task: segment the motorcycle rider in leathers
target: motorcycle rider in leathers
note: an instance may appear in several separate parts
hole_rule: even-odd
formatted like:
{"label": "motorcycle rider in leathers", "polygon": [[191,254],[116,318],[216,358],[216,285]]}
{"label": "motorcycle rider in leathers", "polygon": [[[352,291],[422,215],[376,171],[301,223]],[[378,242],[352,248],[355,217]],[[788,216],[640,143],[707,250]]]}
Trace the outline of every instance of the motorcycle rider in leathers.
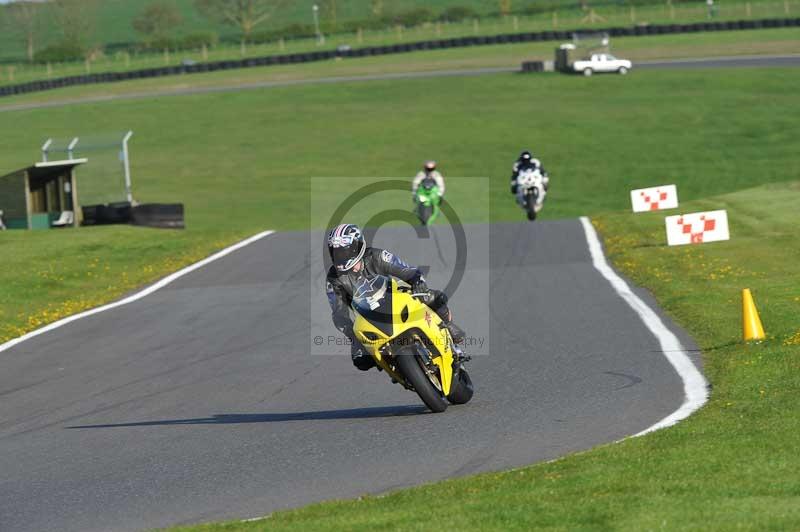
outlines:
{"label": "motorcycle rider in leathers", "polygon": [[443,292],[429,289],[420,270],[407,264],[391,252],[367,246],[361,230],[355,224],[341,224],[330,231],[327,237],[328,250],[333,264],[328,271],[326,281],[326,291],[332,311],[332,319],[335,326],[351,340],[351,355],[353,363],[358,369],[365,371],[375,366],[374,360],[364,349],[353,333],[353,322],[350,312],[350,306],[355,289],[366,279],[379,275],[395,277],[411,285],[413,292],[425,294],[424,302],[442,318],[456,343],[464,341],[464,332],[451,322],[451,313],[447,305],[447,296]]}
{"label": "motorcycle rider in leathers", "polygon": [[431,160],[425,163],[422,171],[418,172],[412,181],[412,200],[415,200],[416,196],[416,192],[420,185],[426,180],[433,180],[438,188],[439,196],[440,198],[444,196],[445,190],[445,184],[443,176],[437,169],[437,163]]}
{"label": "motorcycle rider in leathers", "polygon": [[511,184],[511,193],[516,196],[517,192],[517,179],[521,171],[528,169],[539,170],[543,178],[543,183],[545,191],[547,191],[549,187],[549,175],[542,165],[539,159],[533,157],[532,153],[526,150],[522,152],[513,165],[510,186]]}

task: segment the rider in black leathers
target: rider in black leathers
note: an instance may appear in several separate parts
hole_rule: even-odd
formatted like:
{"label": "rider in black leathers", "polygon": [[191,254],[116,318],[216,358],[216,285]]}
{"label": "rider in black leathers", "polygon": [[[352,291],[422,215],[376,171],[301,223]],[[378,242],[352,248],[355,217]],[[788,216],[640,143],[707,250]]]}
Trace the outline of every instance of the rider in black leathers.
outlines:
{"label": "rider in black leathers", "polygon": [[420,270],[407,264],[389,251],[368,247],[358,226],[351,224],[341,224],[328,233],[328,249],[333,263],[328,271],[326,281],[326,290],[331,307],[334,326],[351,340],[351,353],[353,364],[359,369],[365,371],[375,366],[374,359],[367,353],[355,337],[352,329],[353,323],[350,313],[352,295],[359,284],[365,279],[378,275],[395,277],[411,285],[413,292],[429,294],[424,302],[442,318],[457,344],[464,340],[464,332],[452,323],[450,310],[447,305],[447,296],[443,292],[429,289]]}
{"label": "rider in black leathers", "polygon": [[516,195],[517,191],[517,177],[519,176],[520,172],[526,169],[538,169],[543,177],[545,191],[549,186],[549,175],[542,165],[539,159],[533,157],[532,153],[526,150],[522,152],[513,165],[510,185],[512,194]]}

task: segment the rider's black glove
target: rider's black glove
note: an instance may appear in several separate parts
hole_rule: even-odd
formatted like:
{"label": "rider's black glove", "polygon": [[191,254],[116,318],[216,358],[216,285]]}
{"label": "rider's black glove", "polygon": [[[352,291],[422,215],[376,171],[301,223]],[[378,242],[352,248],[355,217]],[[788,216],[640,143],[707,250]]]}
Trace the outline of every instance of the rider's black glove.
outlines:
{"label": "rider's black glove", "polygon": [[412,292],[415,294],[420,294],[423,296],[421,298],[424,303],[429,304],[433,301],[434,296],[430,290],[427,286],[424,280],[420,277],[418,280],[412,283]]}
{"label": "rider's black glove", "polygon": [[425,280],[420,276],[416,280],[411,281],[412,293],[424,293],[430,291],[426,284]]}

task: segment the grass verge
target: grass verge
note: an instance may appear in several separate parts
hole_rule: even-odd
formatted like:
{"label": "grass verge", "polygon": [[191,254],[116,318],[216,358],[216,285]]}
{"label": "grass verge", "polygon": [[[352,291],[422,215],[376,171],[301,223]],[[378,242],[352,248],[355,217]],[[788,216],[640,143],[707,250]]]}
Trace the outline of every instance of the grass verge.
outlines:
{"label": "grass verge", "polygon": [[[593,221],[605,238],[606,252],[619,270],[654,292],[662,307],[688,329],[704,351],[705,372],[715,387],[708,405],[677,427],[528,468],[447,481],[379,496],[319,504],[293,511],[278,512],[261,521],[175,528],[175,532],[390,529],[413,530],[433,528],[441,519],[441,508],[430,501],[448,501],[457,509],[447,513],[448,528],[459,529],[525,530],[795,530],[800,528],[800,458],[795,449],[800,420],[795,401],[800,389],[800,273],[795,266],[800,260],[796,234],[800,181],[765,186],[683,204],[680,211],[728,208],[732,237],[730,242],[675,248],[666,247],[662,213],[605,213]],[[747,345],[740,341],[740,290],[745,287],[753,289],[769,337],[765,342]]]}
{"label": "grass verge", "polygon": [[30,233],[22,231],[7,231],[0,235],[5,272],[0,275],[0,344],[57,320],[117,299],[136,288],[203,258],[234,240],[244,237],[245,233],[230,232],[180,233],[171,231],[151,230],[123,226],[70,230],[69,236],[55,230]]}

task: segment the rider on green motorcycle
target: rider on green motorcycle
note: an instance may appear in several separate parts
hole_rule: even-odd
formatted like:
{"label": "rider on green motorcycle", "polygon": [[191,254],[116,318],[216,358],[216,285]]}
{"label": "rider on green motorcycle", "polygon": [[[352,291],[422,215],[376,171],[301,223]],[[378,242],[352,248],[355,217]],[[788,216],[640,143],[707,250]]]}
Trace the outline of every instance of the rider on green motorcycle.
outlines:
{"label": "rider on green motorcycle", "polygon": [[415,201],[417,190],[425,179],[432,179],[435,183],[438,190],[439,198],[443,197],[445,190],[445,186],[444,179],[441,173],[436,170],[437,166],[436,162],[431,160],[425,163],[422,171],[418,172],[412,182],[412,197]]}

